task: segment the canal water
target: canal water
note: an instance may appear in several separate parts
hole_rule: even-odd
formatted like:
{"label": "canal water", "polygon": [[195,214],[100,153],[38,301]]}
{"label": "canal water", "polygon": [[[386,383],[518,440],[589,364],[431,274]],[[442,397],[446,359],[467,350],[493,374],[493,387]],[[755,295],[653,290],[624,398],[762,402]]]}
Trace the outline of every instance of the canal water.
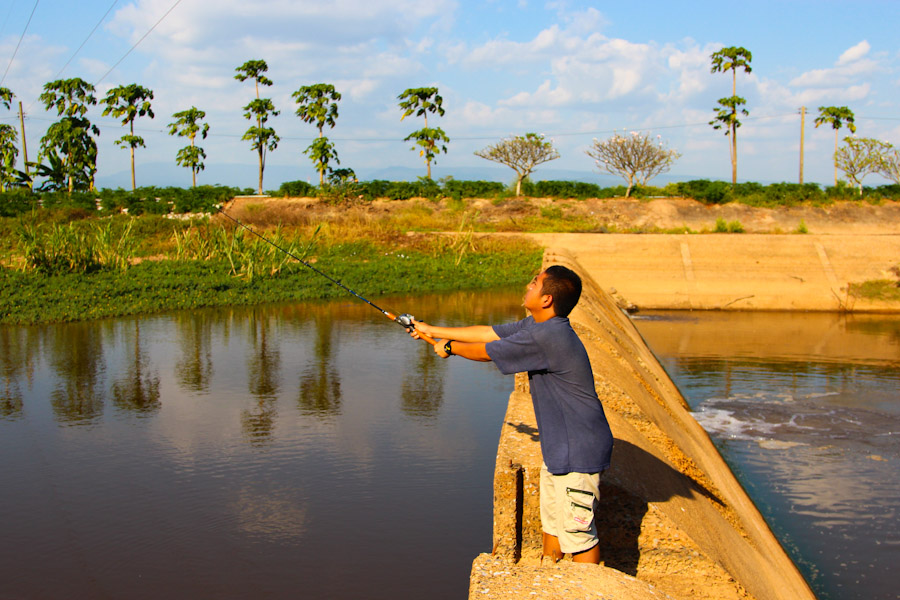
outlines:
{"label": "canal water", "polygon": [[[142,318],[31,327],[0,327],[0,598],[391,598],[464,598],[474,556],[491,550],[493,470],[500,428],[513,382],[490,365],[442,359],[369,306],[353,301],[195,311]],[[386,308],[448,325],[508,321],[522,316],[521,289],[377,300]]]}
{"label": "canal water", "polygon": [[[77,324],[0,328],[0,598],[262,598],[271,597],[460,598],[466,595],[471,560],[491,547],[492,475],[499,431],[513,382],[490,365],[440,359],[365,304],[353,301],[197,311]],[[900,545],[897,506],[900,495],[900,319],[800,314],[654,313],[639,315],[634,322],[684,394],[696,414],[821,599],[896,599]],[[521,317],[521,289],[380,300],[378,304],[447,325],[506,321]]]}
{"label": "canal water", "polygon": [[633,322],[677,385],[706,430],[821,600],[894,600],[900,597],[900,518],[900,317],[827,314],[696,312],[655,312],[638,314]]}

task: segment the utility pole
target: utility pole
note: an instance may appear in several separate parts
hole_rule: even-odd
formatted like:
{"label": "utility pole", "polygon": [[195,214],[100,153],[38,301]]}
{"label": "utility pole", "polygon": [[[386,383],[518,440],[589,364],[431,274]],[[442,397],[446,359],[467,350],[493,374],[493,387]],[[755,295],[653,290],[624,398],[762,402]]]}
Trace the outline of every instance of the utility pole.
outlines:
{"label": "utility pole", "polygon": [[[27,146],[25,134],[25,129],[22,102],[19,100],[19,111],[21,135],[23,155],[24,170],[27,176],[29,173],[27,149]],[[33,192],[33,182],[29,181],[29,187]]]}
{"label": "utility pole", "polygon": [[800,140],[800,151],[799,174],[799,184],[802,185],[804,181],[804,140],[805,118],[806,107],[802,106],[800,110],[801,117]]}

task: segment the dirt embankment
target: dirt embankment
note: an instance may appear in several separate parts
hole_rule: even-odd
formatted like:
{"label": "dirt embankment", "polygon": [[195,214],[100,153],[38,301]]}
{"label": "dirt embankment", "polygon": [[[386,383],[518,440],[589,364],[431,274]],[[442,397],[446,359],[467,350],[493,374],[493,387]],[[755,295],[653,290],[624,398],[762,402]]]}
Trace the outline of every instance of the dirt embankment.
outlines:
{"label": "dirt embankment", "polygon": [[[467,208],[477,211],[477,222],[493,225],[499,231],[519,231],[522,217],[545,215],[563,219],[578,217],[593,228],[595,232],[643,233],[664,232],[687,229],[698,233],[714,231],[718,220],[738,222],[747,233],[794,233],[803,224],[810,234],[900,234],[900,202],[886,202],[876,205],[863,202],[838,202],[828,206],[807,206],[762,208],[733,203],[722,205],[707,205],[687,198],[664,198],[645,200],[619,198],[605,199],[567,200],[544,198],[510,198],[506,199],[469,199],[464,201]],[[260,205],[277,206],[284,210],[284,216],[296,213],[325,219],[348,212],[346,207],[332,205],[307,198],[275,198],[241,197],[234,201],[232,208]],[[380,200],[356,205],[353,209],[371,217],[385,216],[420,205],[436,212],[459,210],[459,205],[447,200],[434,202],[422,199],[403,200]]]}
{"label": "dirt embankment", "polygon": [[[893,280],[900,257],[900,203],[841,202],[821,207],[810,206],[761,208],[738,204],[708,205],[682,198],[557,200],[516,198],[496,200],[472,199],[463,202],[422,200],[392,201],[380,200],[351,207],[330,205],[310,199],[236,199],[234,208],[251,216],[265,214],[286,223],[355,218],[364,221],[395,217],[402,224],[447,231],[489,228],[503,235],[531,231],[578,231],[583,233],[525,233],[544,247],[568,249],[605,290],[638,308],[675,309],[785,310],[900,312],[900,303],[892,300],[868,300],[851,296],[850,285],[878,279]],[[717,222],[725,222],[744,234],[693,235],[714,232]],[[252,205],[265,203],[265,211]]]}
{"label": "dirt embankment", "polygon": [[900,202],[887,202],[877,205],[860,202],[841,202],[822,207],[808,206],[762,208],[733,203],[722,205],[706,205],[691,199],[671,198],[640,200],[620,198],[616,199],[576,201],[555,201],[558,206],[566,205],[575,214],[584,214],[606,224],[611,229],[623,233],[634,230],[655,231],[667,231],[686,228],[696,232],[713,231],[719,218],[727,222],[738,222],[747,233],[794,233],[803,224],[810,234],[900,234]]}

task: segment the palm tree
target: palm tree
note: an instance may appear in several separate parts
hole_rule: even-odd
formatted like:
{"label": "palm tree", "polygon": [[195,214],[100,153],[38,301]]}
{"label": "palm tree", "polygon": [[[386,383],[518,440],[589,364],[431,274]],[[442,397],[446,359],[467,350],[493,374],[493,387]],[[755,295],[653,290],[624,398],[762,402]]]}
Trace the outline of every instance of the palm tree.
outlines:
{"label": "palm tree", "polygon": [[[716,129],[727,126],[726,135],[731,135],[732,184],[736,184],[737,172],[737,152],[736,131],[740,124],[737,118],[738,106],[747,103],[744,99],[737,96],[736,91],[736,70],[741,67],[747,74],[752,70],[749,64],[753,58],[750,51],[742,47],[727,47],[713,53],[710,57],[712,62],[711,73],[732,71],[733,77],[732,96],[728,98],[723,98],[718,101],[722,108],[717,108],[717,117],[709,123]],[[749,114],[744,108],[740,111],[745,115]]]}
{"label": "palm tree", "polygon": [[835,132],[834,173],[834,185],[837,186],[838,180],[838,163],[837,159],[838,145],[838,132],[845,122],[851,133],[855,133],[856,129],[853,112],[847,106],[839,107],[832,106],[826,107],[818,107],[819,115],[814,121],[816,128],[823,123],[827,123],[831,125]]}

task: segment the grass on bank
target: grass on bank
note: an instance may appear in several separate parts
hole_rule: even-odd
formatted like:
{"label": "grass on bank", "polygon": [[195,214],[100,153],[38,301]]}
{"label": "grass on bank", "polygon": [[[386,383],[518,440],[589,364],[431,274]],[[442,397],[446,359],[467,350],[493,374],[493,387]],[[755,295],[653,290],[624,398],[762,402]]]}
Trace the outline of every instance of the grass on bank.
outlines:
{"label": "grass on bank", "polygon": [[[61,322],[193,308],[340,297],[348,293],[253,235],[218,221],[179,222],[150,217],[131,219],[117,217],[113,220],[74,222],[17,223],[18,245],[4,238],[7,267],[0,267],[0,323]],[[479,238],[470,232],[452,237],[410,235],[390,222],[362,219],[359,215],[322,222],[311,221],[289,227],[252,223],[259,232],[362,295],[374,300],[380,296],[494,287],[526,282],[540,266],[542,251],[537,245],[522,239]],[[131,252],[127,258],[100,259],[113,247]],[[9,264],[30,264],[31,270],[15,269]],[[9,223],[3,223],[4,235],[10,231]]]}
{"label": "grass on bank", "polygon": [[887,279],[871,280],[859,283],[854,283],[850,284],[849,293],[853,297],[879,301],[900,302],[900,266],[892,268],[892,272],[896,275],[896,279]]}

